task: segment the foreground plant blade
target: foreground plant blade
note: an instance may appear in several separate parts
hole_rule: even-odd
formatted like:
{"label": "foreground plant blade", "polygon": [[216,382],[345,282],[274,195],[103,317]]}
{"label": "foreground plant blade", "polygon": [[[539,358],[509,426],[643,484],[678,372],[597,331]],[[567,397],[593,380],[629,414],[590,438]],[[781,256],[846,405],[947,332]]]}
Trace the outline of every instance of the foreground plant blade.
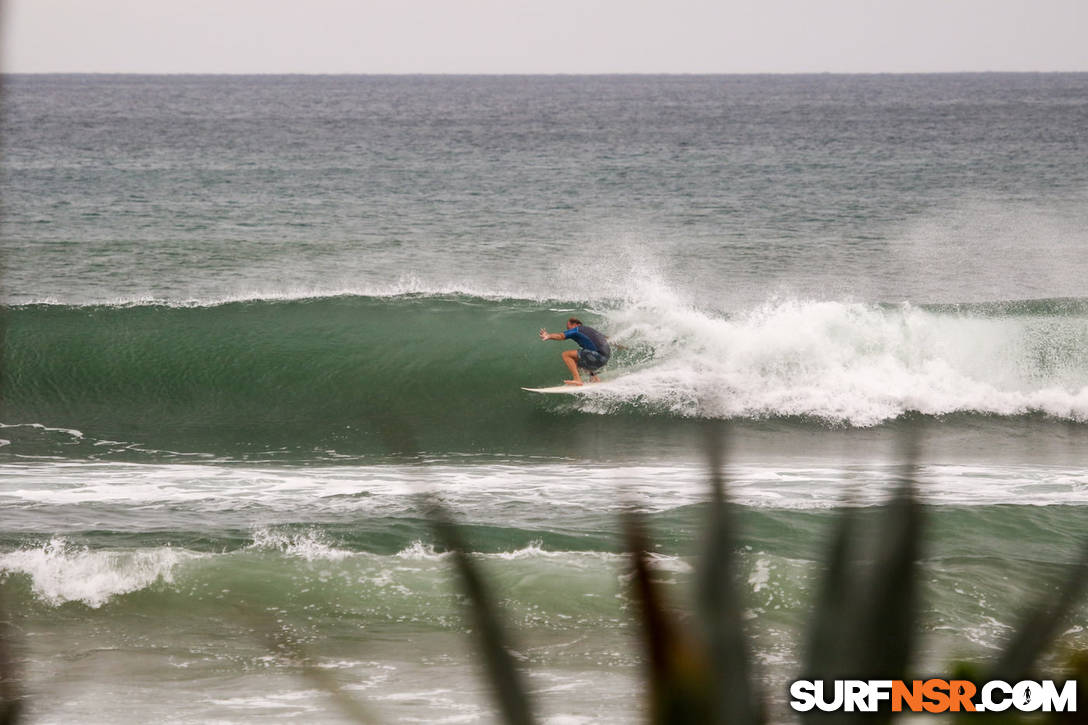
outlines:
{"label": "foreground plant blade", "polygon": [[458,528],[436,503],[429,502],[428,516],[438,537],[450,552],[464,591],[471,603],[470,611],[474,629],[479,633],[479,640],[489,679],[504,721],[510,725],[529,725],[534,722],[528,691],[520,671],[508,645],[508,639],[501,622],[499,610],[475,562],[468,556]]}
{"label": "foreground plant blade", "polygon": [[666,608],[658,586],[652,579],[649,566],[648,541],[643,523],[634,513],[625,516],[624,527],[627,545],[632,555],[634,598],[639,605],[639,615],[646,651],[650,697],[649,710],[650,722],[674,725],[701,725],[712,721],[714,709],[712,702],[715,683],[705,652]]}
{"label": "foreground plant blade", "polygon": [[[473,627],[478,634],[488,676],[504,722],[513,725],[528,725],[534,722],[528,691],[508,645],[508,639],[502,625],[499,610],[477,566],[468,555],[458,527],[437,498],[425,494],[418,500],[437,537],[450,552],[464,592],[471,602],[470,610]],[[392,412],[382,416],[378,431],[388,451],[407,457],[418,459],[420,449],[415,430],[411,422]]]}
{"label": "foreground plant blade", "polygon": [[853,509],[845,509],[838,517],[827,562],[827,571],[823,577],[810,626],[808,650],[803,670],[803,679],[834,678],[849,666],[849,658],[852,654],[846,644],[851,636],[852,624],[845,616],[850,598],[851,572],[851,545],[855,537],[856,517]]}
{"label": "foreground plant blade", "polygon": [[0,584],[0,725],[15,725],[21,720],[22,710],[22,699],[19,686],[20,672],[13,647],[14,643],[14,628],[11,621],[5,582]]}
{"label": "foreground plant blade", "polygon": [[1088,543],[1086,543],[1077,562],[1069,570],[1056,598],[1046,597],[1028,613],[997,661],[988,672],[986,679],[1013,682],[1029,677],[1040,655],[1048,648],[1058,631],[1059,627],[1063,625],[1088,586]]}
{"label": "foreground plant blade", "polygon": [[742,607],[736,585],[734,517],[731,505],[727,498],[722,472],[724,461],[722,430],[716,425],[708,431],[706,441],[711,487],[710,514],[706,536],[706,546],[699,563],[697,575],[697,610],[708,648],[716,694],[711,704],[712,722],[734,725],[757,725],[765,720],[759,693],[753,681],[750,648],[744,631]]}
{"label": "foreground plant blade", "polygon": [[[803,678],[828,681],[839,679],[908,679],[907,670],[917,636],[918,562],[922,532],[922,510],[914,495],[914,465],[911,461],[892,501],[882,507],[878,514],[876,543],[867,547],[859,533],[858,513],[848,508],[839,517],[827,563],[827,570],[812,622]],[[811,711],[802,718],[807,722],[846,722],[852,718],[846,713],[828,714]],[[879,712],[867,718],[873,722],[890,722],[891,712]],[[872,548],[871,562],[862,562],[862,547]]]}
{"label": "foreground plant blade", "polygon": [[329,671],[318,666],[306,648],[291,631],[267,612],[259,612],[250,607],[239,604],[235,608],[238,618],[261,634],[270,651],[292,664],[301,668],[303,676],[319,689],[327,693],[341,710],[356,723],[377,723],[381,721],[359,701],[346,692],[341,684]]}
{"label": "foreground plant blade", "polygon": [[861,650],[860,665],[869,676],[880,679],[904,678],[915,646],[918,591],[917,563],[920,556],[920,542],[922,534],[922,508],[913,495],[913,481],[909,477],[904,479],[895,498],[885,507],[880,525],[880,538],[872,572],[869,577],[870,587],[863,605],[862,629],[864,640],[858,643]]}

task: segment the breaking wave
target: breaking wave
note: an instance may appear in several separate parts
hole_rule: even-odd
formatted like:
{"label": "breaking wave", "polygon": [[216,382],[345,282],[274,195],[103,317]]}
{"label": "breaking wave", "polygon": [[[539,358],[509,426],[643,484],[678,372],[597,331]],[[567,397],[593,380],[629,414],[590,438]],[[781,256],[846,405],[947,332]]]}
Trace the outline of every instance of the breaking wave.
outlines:
{"label": "breaking wave", "polygon": [[[533,440],[561,444],[573,412],[651,419],[655,430],[675,419],[797,419],[820,425],[867,427],[910,415],[980,414],[1001,417],[1038,415],[1080,423],[1088,421],[1088,300],[1066,299],[941,306],[776,300],[748,310],[723,312],[692,305],[658,289],[638,300],[603,302],[588,311],[583,304],[451,295],[352,296],[235,302],[202,306],[126,305],[83,306],[30,305],[7,308],[4,429],[5,452],[45,443],[74,452],[105,446],[177,451],[282,450],[373,452],[413,447],[431,451],[520,451]],[[609,334],[617,348],[603,386],[559,401],[527,395],[519,387],[557,384],[565,375],[556,344],[543,345],[535,335],[540,326],[558,329],[571,312]]]}

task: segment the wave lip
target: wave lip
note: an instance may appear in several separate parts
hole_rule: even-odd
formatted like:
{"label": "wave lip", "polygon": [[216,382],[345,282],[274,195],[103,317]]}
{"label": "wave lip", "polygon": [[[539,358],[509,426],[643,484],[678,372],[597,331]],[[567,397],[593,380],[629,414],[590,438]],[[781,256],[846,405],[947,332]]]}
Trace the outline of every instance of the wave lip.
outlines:
{"label": "wave lip", "polygon": [[440,299],[491,302],[511,301],[540,304],[583,305],[590,300],[561,300],[557,297],[540,295],[521,289],[462,284],[429,284],[413,277],[405,277],[390,284],[305,287],[282,289],[253,289],[228,293],[210,294],[196,297],[158,296],[151,294],[91,298],[80,300],[66,300],[51,296],[37,297],[29,296],[0,302],[14,309],[40,308],[101,309],[133,309],[144,308],[187,309],[212,308],[241,304],[268,304],[303,303],[342,299],[356,299],[394,302],[407,299]]}

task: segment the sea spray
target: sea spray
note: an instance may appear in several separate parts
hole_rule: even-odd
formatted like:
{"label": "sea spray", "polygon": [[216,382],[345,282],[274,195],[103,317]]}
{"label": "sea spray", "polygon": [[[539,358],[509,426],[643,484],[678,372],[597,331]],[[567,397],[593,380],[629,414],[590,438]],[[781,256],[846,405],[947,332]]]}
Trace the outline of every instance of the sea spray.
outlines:
{"label": "sea spray", "polygon": [[586,398],[586,409],[610,413],[629,403],[685,416],[733,418],[806,417],[857,426],[871,426],[915,411],[929,416],[964,412],[1011,416],[1036,412],[1080,422],[1088,420],[1088,320],[1082,307],[1069,316],[949,314],[913,306],[785,300],[727,316],[708,314],[689,307],[618,311],[613,315],[632,343],[653,346],[655,360]]}
{"label": "sea spray", "polygon": [[47,542],[0,555],[0,570],[8,574],[22,574],[30,578],[34,594],[43,601],[54,606],[69,602],[79,602],[93,608],[99,608],[116,596],[140,590],[158,583],[169,585],[173,583],[174,570],[181,563],[200,556],[192,552],[179,551],[171,547],[132,551],[102,551],[74,545],[62,537],[53,537]]}

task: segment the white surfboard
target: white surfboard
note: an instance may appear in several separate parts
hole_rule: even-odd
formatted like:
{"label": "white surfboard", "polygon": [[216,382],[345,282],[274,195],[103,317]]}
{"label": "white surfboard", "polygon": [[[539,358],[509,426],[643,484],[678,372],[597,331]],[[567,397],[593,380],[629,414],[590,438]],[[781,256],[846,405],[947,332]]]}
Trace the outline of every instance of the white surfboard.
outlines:
{"label": "white surfboard", "polygon": [[587,383],[580,386],[576,385],[565,385],[543,388],[533,388],[523,387],[520,389],[530,392],[545,394],[583,394],[595,388],[600,387],[604,383]]}

